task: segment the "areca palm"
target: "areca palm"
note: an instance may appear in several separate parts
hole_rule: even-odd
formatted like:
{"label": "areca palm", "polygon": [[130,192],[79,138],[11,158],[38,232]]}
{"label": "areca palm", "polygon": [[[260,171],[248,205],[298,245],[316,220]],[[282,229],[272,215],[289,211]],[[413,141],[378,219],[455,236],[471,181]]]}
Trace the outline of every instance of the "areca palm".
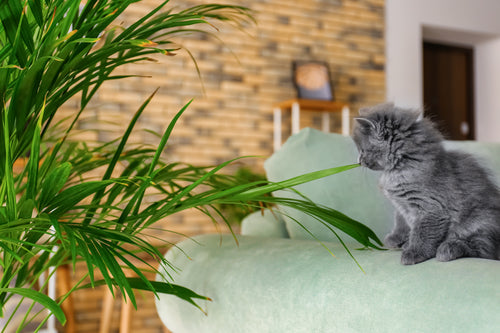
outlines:
{"label": "areca palm", "polygon": [[[157,222],[175,213],[189,209],[198,209],[213,219],[221,215],[216,205],[227,204],[256,207],[279,204],[299,209],[317,218],[319,222],[346,232],[365,246],[376,247],[379,240],[369,228],[333,210],[316,205],[306,199],[297,200],[268,196],[271,192],[323,177],[355,167],[355,165],[316,172],[279,183],[271,183],[264,180],[244,184],[237,177],[221,175],[219,171],[233,161],[213,167],[197,167],[180,163],[166,163],[162,155],[174,126],[189,105],[182,106],[154,148],[130,147],[127,142],[139,118],[153,98],[154,92],[133,116],[127,129],[120,140],[91,147],[67,138],[92,98],[104,82],[125,78],[134,74],[115,75],[114,70],[126,64],[147,60],[152,53],[170,54],[178,48],[169,38],[185,31],[201,31],[204,25],[228,21],[239,24],[252,21],[251,13],[247,8],[227,5],[202,5],[175,12],[168,9],[166,0],[132,25],[125,27],[114,27],[115,22],[127,7],[138,0],[99,0],[75,1],[53,0],[7,0],[0,3],[0,263],[0,311],[9,299],[16,294],[42,304],[64,324],[65,318],[60,306],[67,295],[55,301],[33,288],[42,273],[52,267],[84,261],[87,265],[90,284],[86,285],[80,279],[71,290],[105,284],[110,288],[117,287],[135,304],[134,289],[144,289],[159,293],[171,293],[195,305],[195,299],[207,299],[186,288],[173,284],[148,281],[144,272],[135,262],[139,261],[158,273],[158,267],[150,265],[138,252],[145,253],[159,265],[168,265],[157,248],[144,241],[142,235]],[[71,98],[79,98],[80,108],[72,117],[69,125],[55,138],[49,135],[61,106]],[[19,173],[14,172],[14,164],[21,159],[28,160]],[[105,168],[99,179],[90,178],[90,171]],[[156,199],[152,204],[143,200],[152,190]],[[128,279],[125,269],[133,271],[137,277]],[[95,270],[100,272],[102,280],[96,278]]]}

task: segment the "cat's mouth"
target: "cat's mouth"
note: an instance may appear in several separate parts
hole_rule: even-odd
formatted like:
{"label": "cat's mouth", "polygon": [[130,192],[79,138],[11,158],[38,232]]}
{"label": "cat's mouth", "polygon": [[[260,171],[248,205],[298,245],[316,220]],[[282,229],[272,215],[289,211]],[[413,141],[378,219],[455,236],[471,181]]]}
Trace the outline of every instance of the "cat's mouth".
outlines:
{"label": "cat's mouth", "polygon": [[384,167],[380,163],[376,161],[372,161],[364,159],[362,155],[359,155],[358,158],[358,164],[362,166],[370,169],[376,171],[380,171],[384,170]]}

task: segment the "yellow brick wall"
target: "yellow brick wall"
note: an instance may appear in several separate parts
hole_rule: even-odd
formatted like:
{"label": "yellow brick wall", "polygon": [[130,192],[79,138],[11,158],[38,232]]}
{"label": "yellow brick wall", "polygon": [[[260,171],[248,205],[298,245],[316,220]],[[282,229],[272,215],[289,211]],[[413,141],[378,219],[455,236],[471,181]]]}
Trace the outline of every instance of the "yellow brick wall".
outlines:
{"label": "yellow brick wall", "polygon": [[[157,62],[128,65],[120,71],[141,76],[105,84],[89,107],[85,121],[78,125],[80,129],[100,129],[91,138],[109,141],[123,131],[132,115],[146,98],[158,87],[158,92],[140,121],[140,127],[163,132],[174,114],[190,99],[195,99],[174,129],[165,157],[171,160],[200,165],[216,164],[242,155],[256,155],[269,156],[273,150],[272,119],[273,104],[296,96],[291,77],[292,60],[320,60],[328,63],[336,100],[346,102],[355,110],[361,106],[382,102],[385,94],[384,58],[384,0],[261,0],[247,1],[228,0],[224,2],[248,6],[255,11],[256,25],[249,25],[242,31],[217,24],[218,31],[210,27],[205,28],[215,33],[224,43],[215,38],[195,34],[174,38],[178,44],[190,50],[196,60],[201,73],[201,80],[188,53],[180,49],[174,57],[156,56]],[[102,291],[79,291],[76,295],[78,333],[95,332],[100,311]],[[216,231],[210,220],[197,212],[175,215],[163,223],[164,228],[189,235]],[[154,309],[143,304],[134,315],[134,332],[164,332],[154,313]],[[161,2],[160,0],[145,0],[133,6],[123,18],[125,24],[129,24]],[[140,142],[154,143],[158,139],[145,131],[137,131],[133,139]],[[172,0],[169,6],[185,7],[214,1],[199,0],[191,1]],[[262,172],[263,159],[247,159],[242,163]],[[313,116],[304,119],[303,125],[317,125],[318,119]],[[164,234],[163,237],[175,242],[181,238],[173,234]],[[65,107],[69,113],[78,104],[74,102]],[[152,305],[152,297],[145,304]],[[88,138],[88,133],[81,138]]]}

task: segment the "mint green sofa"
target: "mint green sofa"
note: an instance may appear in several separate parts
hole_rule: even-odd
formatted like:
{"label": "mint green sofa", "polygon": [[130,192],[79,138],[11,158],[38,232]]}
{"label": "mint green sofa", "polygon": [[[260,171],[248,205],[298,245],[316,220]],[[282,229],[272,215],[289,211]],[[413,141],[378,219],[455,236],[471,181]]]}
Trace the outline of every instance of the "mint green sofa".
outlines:
{"label": "mint green sofa", "polygon": [[[175,282],[211,298],[211,302],[199,301],[206,315],[193,306],[172,296],[162,295],[157,301],[157,310],[162,321],[174,333],[223,332],[240,333],[343,332],[500,332],[500,262],[474,258],[465,258],[445,263],[433,259],[414,266],[400,265],[400,251],[355,250],[360,246],[347,236],[340,234],[365,272],[360,269],[331,232],[319,223],[296,211],[284,211],[286,215],[298,220],[330,249],[334,256],[291,219],[275,216],[267,210],[263,215],[258,211],[244,220],[238,246],[232,236],[204,235],[180,243],[165,256],[179,270],[174,275]],[[346,172],[299,186],[300,191],[316,202],[330,206],[371,227],[382,240],[392,227],[392,208],[378,190],[376,173],[361,167]],[[283,147],[265,162],[265,167],[269,180],[278,181],[308,172],[356,162],[357,152],[351,138],[305,129],[289,139]],[[500,181],[500,145],[471,142],[446,142],[447,146],[474,152],[491,168]],[[294,196],[292,192],[284,192],[279,195]]]}

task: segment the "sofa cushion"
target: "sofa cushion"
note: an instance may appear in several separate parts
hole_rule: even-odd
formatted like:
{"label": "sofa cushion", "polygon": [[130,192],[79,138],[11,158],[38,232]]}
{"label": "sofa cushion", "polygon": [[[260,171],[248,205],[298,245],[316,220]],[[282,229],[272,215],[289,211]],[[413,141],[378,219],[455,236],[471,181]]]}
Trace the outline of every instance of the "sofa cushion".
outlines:
{"label": "sofa cushion", "polygon": [[498,281],[500,266],[497,261],[469,258],[443,263],[433,259],[414,266],[400,265],[400,251],[353,250],[353,254],[363,268],[364,274],[339,244],[325,243],[336,256],[332,257],[317,241],[311,241],[239,236],[239,246],[231,236],[204,235],[183,242],[169,251],[166,257],[180,274],[172,273],[175,282],[213,300],[196,302],[206,311],[207,316],[190,304],[172,295],[160,295],[157,304],[159,316],[171,331],[178,333],[203,332],[207,333],[244,332],[268,333],[287,332],[422,332],[497,332],[500,325],[500,285]]}
{"label": "sofa cushion", "polygon": [[280,214],[269,209],[265,209],[261,211],[260,210],[248,215],[242,220],[241,227],[241,234],[261,237],[280,238],[289,238],[288,232],[286,228],[286,225],[282,218]]}

